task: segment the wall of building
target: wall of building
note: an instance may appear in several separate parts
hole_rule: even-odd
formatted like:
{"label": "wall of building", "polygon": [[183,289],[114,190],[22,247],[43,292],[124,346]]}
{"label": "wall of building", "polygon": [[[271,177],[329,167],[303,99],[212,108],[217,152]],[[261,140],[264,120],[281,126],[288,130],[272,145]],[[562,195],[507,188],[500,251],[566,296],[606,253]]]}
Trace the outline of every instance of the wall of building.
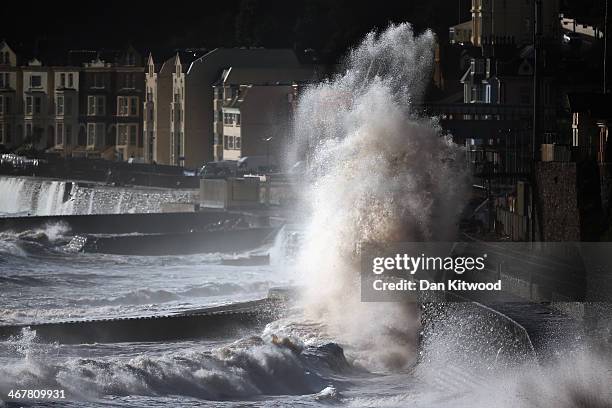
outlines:
{"label": "wall of building", "polygon": [[[0,111],[0,144],[9,148],[19,145],[21,143],[23,128],[23,104],[22,81],[22,71],[17,66],[17,60],[15,54],[6,43],[2,42],[0,45],[0,52],[2,55],[0,62],[0,75],[2,75],[3,84],[0,88],[0,98],[2,98],[2,108]],[[8,54],[8,60],[5,58]]]}
{"label": "wall of building", "polygon": [[[488,39],[497,37],[514,39],[517,44],[530,44],[533,40],[533,30],[535,10],[534,0],[472,0],[472,44],[479,46]],[[543,36],[550,39],[559,37],[559,0],[542,0],[542,14],[543,20],[542,24]]]}
{"label": "wall of building", "polygon": [[[24,120],[24,139],[31,141],[36,148],[43,149],[52,146],[55,140],[54,135],[55,131],[54,114],[55,110],[54,97],[54,77],[52,72],[49,68],[41,66],[37,61],[28,66],[23,68],[22,97],[24,104],[23,116]],[[40,77],[40,86],[32,86],[32,78]],[[30,97],[32,101],[32,108],[30,112],[26,106]],[[41,106],[37,112],[37,105]]]}
{"label": "wall of building", "polygon": [[170,106],[168,102],[172,97],[172,75],[168,71],[169,68],[165,67],[157,76],[156,91],[154,102],[155,105],[154,110],[155,125],[154,130],[155,138],[153,155],[153,159],[160,164],[170,164]]}
{"label": "wall of building", "polygon": [[[224,120],[222,138],[223,136],[223,154],[222,156],[223,160],[238,160],[242,155],[242,123],[238,124],[234,121],[226,124]],[[240,109],[236,108],[224,108],[222,112],[223,114],[238,115],[240,114]],[[232,138],[233,142],[226,146],[226,138]],[[237,139],[240,141],[237,147],[236,143]],[[242,122],[242,116],[240,121]]]}
{"label": "wall of building", "polygon": [[540,224],[544,241],[559,241],[575,242],[581,240],[580,225],[580,214],[578,206],[577,185],[577,167],[575,162],[539,162],[536,167],[537,194],[540,218]]}
{"label": "wall of building", "polygon": [[[271,164],[279,164],[281,153],[286,143],[289,129],[290,107],[288,96],[292,91],[292,86],[288,85],[251,86],[240,109],[241,115],[242,156],[269,156]],[[264,140],[272,138],[268,143]]]}

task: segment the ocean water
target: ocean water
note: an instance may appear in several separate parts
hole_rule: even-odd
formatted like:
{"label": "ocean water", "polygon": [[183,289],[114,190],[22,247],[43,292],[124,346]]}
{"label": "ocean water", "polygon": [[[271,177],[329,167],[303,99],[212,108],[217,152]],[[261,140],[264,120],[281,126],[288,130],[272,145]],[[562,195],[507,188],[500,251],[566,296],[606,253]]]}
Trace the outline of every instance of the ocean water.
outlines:
{"label": "ocean water", "polygon": [[[81,407],[203,407],[308,407],[331,406],[366,407],[457,407],[608,406],[612,400],[609,386],[612,376],[608,361],[586,354],[567,352],[564,360],[539,367],[527,352],[501,357],[489,349],[486,338],[474,336],[476,325],[482,333],[495,328],[491,323],[474,321],[468,309],[455,313],[452,327],[443,328],[419,350],[399,335],[396,347],[390,347],[388,336],[380,336],[361,341],[347,340],[329,321],[314,318],[306,306],[293,308],[286,317],[260,327],[214,339],[196,339],[187,341],[64,345],[38,341],[34,331],[26,330],[19,336],[0,342],[0,390],[3,400],[10,389],[63,389],[68,397],[67,401],[24,403],[18,406]],[[292,285],[300,281],[297,264],[282,258],[283,239],[279,238],[273,247],[259,249],[275,254],[270,266],[220,266],[221,255],[210,254],[181,257],[119,257],[63,253],[61,245],[70,233],[53,231],[54,240],[45,240],[3,235],[0,248],[1,324],[41,322],[83,318],[106,318],[154,314],[260,298],[272,287]],[[396,353],[398,347],[415,352],[415,359],[403,365],[373,367],[370,360],[363,358],[364,347],[378,357],[385,351]],[[273,335],[281,339],[289,339],[293,347],[281,347],[272,342]],[[396,361],[405,361],[401,352],[395,356]],[[507,343],[510,348],[516,340],[508,337]]]}

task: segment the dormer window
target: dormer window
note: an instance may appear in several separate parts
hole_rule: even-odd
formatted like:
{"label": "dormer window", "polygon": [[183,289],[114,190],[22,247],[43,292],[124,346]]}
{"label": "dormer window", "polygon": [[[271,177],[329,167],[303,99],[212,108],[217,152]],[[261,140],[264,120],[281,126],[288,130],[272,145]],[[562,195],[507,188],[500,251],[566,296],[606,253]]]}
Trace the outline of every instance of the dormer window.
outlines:
{"label": "dormer window", "polygon": [[133,66],[135,65],[135,61],[136,59],[134,54],[132,53],[128,53],[127,56],[126,61],[128,66]]}
{"label": "dormer window", "polygon": [[136,75],[132,73],[126,73],[124,76],[124,88],[131,89],[135,89],[136,87]]}
{"label": "dormer window", "polygon": [[105,84],[104,83],[104,77],[102,73],[94,73],[93,77],[94,81],[93,87],[96,88],[104,88]]}
{"label": "dormer window", "polygon": [[40,75],[31,75],[30,78],[30,87],[33,88],[40,88],[42,85],[42,79]]}

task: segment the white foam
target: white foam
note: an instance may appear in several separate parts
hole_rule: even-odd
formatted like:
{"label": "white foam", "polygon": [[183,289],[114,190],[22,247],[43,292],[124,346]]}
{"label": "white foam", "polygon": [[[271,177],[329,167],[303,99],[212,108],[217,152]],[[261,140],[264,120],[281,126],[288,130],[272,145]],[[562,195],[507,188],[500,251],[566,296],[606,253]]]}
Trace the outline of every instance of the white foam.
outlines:
{"label": "white foam", "polygon": [[295,141],[290,158],[308,156],[308,177],[312,181],[303,188],[304,215],[311,220],[305,232],[299,263],[303,277],[306,307],[317,318],[323,319],[352,349],[357,361],[374,369],[403,367],[412,361],[417,327],[415,310],[396,304],[365,304],[360,302],[358,247],[363,242],[442,240],[454,231],[456,218],[463,206],[462,171],[459,162],[460,149],[442,134],[436,120],[418,115],[414,108],[430,78],[433,55],[434,35],[428,31],[416,37],[409,24],[390,25],[381,34],[371,33],[349,55],[345,71],[332,80],[310,87],[300,99],[295,124]]}

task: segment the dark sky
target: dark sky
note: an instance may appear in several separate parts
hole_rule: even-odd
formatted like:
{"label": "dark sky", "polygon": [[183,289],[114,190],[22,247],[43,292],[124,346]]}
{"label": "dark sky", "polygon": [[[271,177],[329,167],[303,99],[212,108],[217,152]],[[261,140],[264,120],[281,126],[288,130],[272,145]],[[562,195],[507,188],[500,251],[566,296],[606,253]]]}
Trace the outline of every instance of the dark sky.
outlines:
{"label": "dark sky", "polygon": [[[460,3],[464,4],[464,13],[467,17],[469,0],[430,0],[425,7],[422,0],[412,0],[381,2],[364,2],[345,0],[250,0],[146,2],[125,0],[121,1],[111,0],[100,2],[36,2],[18,1],[4,4],[0,37],[29,49],[35,43],[41,48],[54,49],[95,48],[118,48],[129,42],[144,51],[185,47],[250,46],[313,48],[332,55],[347,47],[372,28],[386,26],[388,22],[413,21],[420,27],[435,25],[445,33],[444,27],[459,21]],[[432,8],[436,3],[439,7],[437,11]],[[454,7],[448,7],[447,3],[454,3]]]}
{"label": "dark sky", "polygon": [[[299,49],[314,48],[326,60],[333,62],[372,28],[382,28],[390,22],[410,21],[419,30],[430,26],[443,37],[447,35],[449,26],[469,18],[470,0],[412,0],[390,1],[322,0],[248,0],[147,2],[128,0],[109,0],[101,2],[67,1],[36,2],[19,0],[2,6],[3,16],[0,26],[0,37],[24,49],[36,47],[43,52],[61,52],[67,49],[81,49],[120,48],[130,43],[143,51],[171,51],[176,48],[193,47],[212,48],[220,46],[263,46],[272,48],[285,47]],[[565,10],[575,14],[583,14],[583,18],[599,19],[602,15],[601,8],[604,0],[561,0]]]}

